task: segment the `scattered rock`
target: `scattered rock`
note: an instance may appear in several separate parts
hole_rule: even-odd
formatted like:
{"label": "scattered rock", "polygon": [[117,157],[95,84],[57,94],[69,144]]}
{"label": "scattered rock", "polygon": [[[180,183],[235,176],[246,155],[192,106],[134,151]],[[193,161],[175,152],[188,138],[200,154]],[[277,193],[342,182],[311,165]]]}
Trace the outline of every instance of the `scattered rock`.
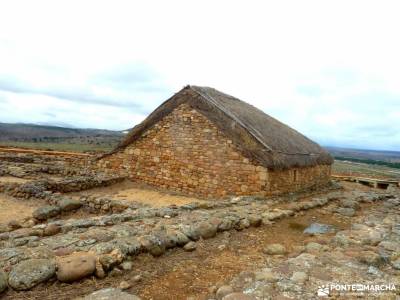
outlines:
{"label": "scattered rock", "polygon": [[158,237],[153,235],[148,235],[141,238],[141,244],[143,248],[144,249],[151,254],[156,257],[160,256],[165,253],[166,249],[166,246],[164,241]]}
{"label": "scattered rock", "polygon": [[321,251],[323,246],[320,244],[315,242],[311,242],[306,245],[306,251],[310,253],[317,252]]}
{"label": "scattered rock", "polygon": [[36,285],[49,279],[55,274],[56,270],[55,264],[52,260],[44,259],[28,259],[17,264],[12,270],[9,275],[9,284],[13,289],[18,290],[28,290]]}
{"label": "scattered rock", "polygon": [[400,251],[400,244],[395,242],[387,241],[382,241],[384,242],[380,242],[378,246],[381,247],[386,250],[391,251]]}
{"label": "scattered rock", "polygon": [[37,209],[32,213],[33,217],[39,220],[46,220],[53,217],[57,216],[61,211],[59,207],[58,206],[48,205],[40,207]]}
{"label": "scattered rock", "polygon": [[261,271],[255,273],[255,280],[268,282],[269,283],[277,282],[279,279],[279,277],[274,273],[273,273],[271,269],[267,268],[266,268]]}
{"label": "scattered rock", "polygon": [[142,280],[142,276],[139,274],[137,275],[136,275],[131,279],[135,282],[138,282]]}
{"label": "scattered rock", "polygon": [[233,293],[228,295],[221,299],[226,300],[255,300],[255,298],[249,295],[248,295],[241,293]]}
{"label": "scattered rock", "polygon": [[132,286],[129,282],[125,281],[121,281],[119,285],[119,287],[121,290],[125,290],[130,288]]}
{"label": "scattered rock", "polygon": [[109,272],[109,276],[112,277],[118,277],[122,275],[123,275],[123,273],[120,269],[116,268],[114,268]]}
{"label": "scattered rock", "polygon": [[392,267],[397,270],[400,270],[400,258],[397,259],[391,263]]}
{"label": "scattered rock", "polygon": [[102,279],[100,278],[105,278],[106,276],[106,274],[102,265],[99,260],[98,258],[96,261],[95,271],[95,275],[96,277]]}
{"label": "scattered rock", "polygon": [[113,267],[119,264],[119,260],[110,254],[106,254],[101,256],[100,255],[99,261],[101,264],[104,270],[107,271],[111,270]]}
{"label": "scattered rock", "polygon": [[275,244],[271,244],[267,246],[263,249],[263,252],[270,255],[282,255],[286,253],[286,248],[282,245],[277,243]]}
{"label": "scattered rock", "polygon": [[201,237],[205,239],[214,237],[216,235],[218,227],[216,226],[215,226],[209,222],[204,221],[202,222],[201,222],[195,226],[195,230]]}
{"label": "scattered rock", "polygon": [[232,287],[228,285],[224,285],[219,288],[218,289],[216,292],[216,296],[217,300],[221,300],[224,297],[229,294],[232,294],[234,291]]}
{"label": "scattered rock", "polygon": [[345,199],[341,200],[341,206],[345,208],[348,208],[357,209],[361,206],[360,205],[357,201],[350,199]]}
{"label": "scattered rock", "polygon": [[192,241],[188,243],[182,248],[186,251],[190,252],[196,250],[197,246],[198,245],[194,242]]}
{"label": "scattered rock", "polygon": [[81,201],[80,201],[76,199],[62,199],[57,203],[61,210],[64,211],[70,211],[75,210],[81,207],[82,205]]}
{"label": "scattered rock", "polygon": [[372,251],[366,250],[367,251],[363,251],[359,254],[358,259],[359,262],[363,263],[377,267],[383,264],[384,262],[384,261],[381,256],[376,253]]}
{"label": "scattered rock", "polygon": [[7,276],[4,272],[0,270],[0,293],[4,292],[3,291],[7,289]]}
{"label": "scattered rock", "polygon": [[21,225],[20,221],[14,220],[12,220],[8,222],[8,226],[11,230],[15,230],[21,228],[22,228],[22,223]]}
{"label": "scattered rock", "polygon": [[133,264],[131,261],[123,261],[125,262],[121,263],[120,268],[125,271],[127,271],[132,270]]}
{"label": "scattered rock", "polygon": [[294,272],[291,278],[292,281],[299,284],[304,284],[308,279],[308,275],[304,272]]}
{"label": "scattered rock", "polygon": [[77,253],[66,257],[59,258],[57,262],[57,268],[58,266],[57,275],[57,280],[64,282],[72,282],[83,278],[93,274],[96,268],[96,259],[93,254],[85,253]]}
{"label": "scattered rock", "polygon": [[341,207],[337,209],[337,213],[341,214],[341,215],[349,217],[353,217],[355,214],[355,210],[352,208],[347,208]]}
{"label": "scattered rock", "polygon": [[303,233],[308,234],[321,234],[330,233],[335,231],[335,228],[331,225],[317,223],[313,223],[303,231]]}
{"label": "scattered rock", "polygon": [[58,225],[54,224],[50,224],[46,226],[43,232],[43,235],[46,236],[50,236],[58,234],[60,231],[61,233],[61,227]]}
{"label": "scattered rock", "polygon": [[107,289],[102,289],[95,292],[82,298],[78,298],[74,300],[141,300],[140,298],[134,295],[124,292],[119,289],[113,288],[105,288]]}

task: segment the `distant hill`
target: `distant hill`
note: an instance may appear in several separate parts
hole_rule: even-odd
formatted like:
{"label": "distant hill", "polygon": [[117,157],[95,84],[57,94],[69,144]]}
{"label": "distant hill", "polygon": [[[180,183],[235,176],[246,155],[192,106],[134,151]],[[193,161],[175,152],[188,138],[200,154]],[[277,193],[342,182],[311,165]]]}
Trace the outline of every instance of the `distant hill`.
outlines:
{"label": "distant hill", "polygon": [[127,132],[125,131],[117,131],[98,129],[92,129],[72,128],[55,126],[15,123],[17,124],[4,123],[0,123],[0,145],[31,148],[76,151],[106,151],[110,150],[117,145]]}
{"label": "distant hill", "polygon": [[28,124],[20,124],[0,123],[0,141],[31,141],[35,139],[54,138],[70,138],[83,137],[106,136],[123,136],[122,131],[115,131],[99,129],[90,129],[72,128],[53,126],[42,125]]}
{"label": "distant hill", "polygon": [[400,151],[371,150],[361,149],[355,149],[336,147],[331,147],[327,146],[329,147],[325,147],[331,154],[331,155],[335,157],[346,158],[358,159],[363,160],[371,160],[382,161],[392,163],[400,163]]}

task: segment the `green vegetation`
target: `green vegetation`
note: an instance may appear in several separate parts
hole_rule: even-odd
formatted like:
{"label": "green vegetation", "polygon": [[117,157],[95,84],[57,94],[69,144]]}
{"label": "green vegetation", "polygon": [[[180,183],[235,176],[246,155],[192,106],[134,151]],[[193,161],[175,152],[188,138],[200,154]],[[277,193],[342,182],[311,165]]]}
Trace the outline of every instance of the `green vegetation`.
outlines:
{"label": "green vegetation", "polygon": [[366,177],[370,177],[386,179],[393,179],[400,180],[400,170],[395,168],[390,168],[386,166],[371,164],[361,163],[349,161],[335,160],[332,169],[332,173],[338,175],[345,175]]}
{"label": "green vegetation", "polygon": [[350,157],[348,157],[334,156],[335,160],[346,161],[350,161],[360,163],[362,163],[374,165],[385,166],[387,167],[400,169],[400,163],[396,162],[390,162],[378,160],[366,159],[362,159]]}

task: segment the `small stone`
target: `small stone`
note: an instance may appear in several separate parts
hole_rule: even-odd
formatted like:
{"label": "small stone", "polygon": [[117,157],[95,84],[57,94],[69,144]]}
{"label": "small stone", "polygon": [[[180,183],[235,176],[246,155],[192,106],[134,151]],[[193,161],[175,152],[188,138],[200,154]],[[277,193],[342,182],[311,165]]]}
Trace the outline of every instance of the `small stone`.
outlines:
{"label": "small stone", "polygon": [[30,259],[21,262],[14,267],[10,273],[8,282],[11,287],[16,290],[28,290],[36,285],[49,279],[55,274],[56,267],[53,261],[46,259]]}
{"label": "small stone", "polygon": [[22,228],[22,224],[18,221],[16,220],[12,220],[8,222],[8,226],[11,230],[15,230],[21,228]]}
{"label": "small stone", "polygon": [[119,287],[121,290],[125,290],[130,288],[132,286],[129,282],[125,281],[121,281],[119,285]]}
{"label": "small stone", "polygon": [[233,293],[234,291],[232,287],[228,285],[224,285],[219,288],[218,289],[216,292],[216,296],[217,300],[220,300],[227,295]]}
{"label": "small stone", "polygon": [[131,261],[124,261],[120,266],[122,270],[123,270],[127,271],[132,270],[133,264]]}
{"label": "small stone", "polygon": [[156,257],[160,256],[165,253],[166,249],[166,245],[165,241],[162,240],[155,236],[149,235],[141,238],[141,242],[142,248],[149,252],[151,254]]}
{"label": "small stone", "polygon": [[76,199],[62,199],[56,203],[58,204],[58,205],[62,211],[70,211],[75,210],[81,207],[82,205],[81,201],[80,201]]}
{"label": "small stone", "polygon": [[341,202],[341,206],[347,208],[358,209],[360,206],[360,204],[356,201],[349,199],[343,199]]}
{"label": "small stone", "polygon": [[392,262],[391,264],[394,269],[399,270],[400,270],[400,258],[398,258],[398,259]]}
{"label": "small stone", "polygon": [[252,296],[241,293],[233,293],[228,295],[221,299],[224,300],[254,300],[257,298],[252,297]]}
{"label": "small stone", "polygon": [[7,276],[5,272],[4,274],[4,272],[0,270],[0,293],[1,293],[5,290],[7,289]]}
{"label": "small stone", "polygon": [[352,208],[347,208],[341,207],[337,209],[337,213],[341,214],[341,215],[349,217],[353,217],[355,214],[355,210]]}
{"label": "small stone", "polygon": [[363,251],[359,254],[358,259],[359,262],[363,263],[377,267],[383,264],[384,263],[383,259],[376,253],[368,250],[367,251]]}
{"label": "small stone", "polygon": [[96,268],[96,259],[93,254],[85,253],[77,253],[69,256],[58,259],[57,264],[58,268],[57,275],[57,280],[64,282],[72,282],[83,278],[93,274]]}
{"label": "small stone", "polygon": [[46,226],[43,232],[43,235],[46,236],[50,236],[58,234],[61,230],[61,227],[59,225],[53,224],[48,224],[50,225]]}
{"label": "small stone", "polygon": [[304,272],[294,272],[291,278],[292,281],[299,284],[304,284],[308,279],[308,275]]}
{"label": "small stone", "polygon": [[400,244],[395,242],[387,241],[381,241],[378,246],[381,247],[386,250],[391,251],[400,251]]}
{"label": "small stone", "polygon": [[323,234],[333,232],[335,231],[335,228],[331,225],[317,223],[313,223],[303,231],[303,233],[312,235],[317,234]]}
{"label": "small stone", "polygon": [[378,275],[379,273],[379,269],[373,266],[369,266],[368,271],[367,269],[367,274],[374,275]]}
{"label": "small stone", "polygon": [[32,213],[33,217],[39,220],[46,220],[52,217],[54,217],[60,214],[61,210],[58,206],[46,205],[48,206],[44,206],[40,207],[37,209]]}
{"label": "small stone", "polygon": [[192,252],[192,251],[196,250],[197,246],[197,244],[196,243],[191,241],[192,242],[187,243],[183,248],[184,250],[188,252]]}
{"label": "small stone", "polygon": [[115,268],[111,270],[109,274],[110,277],[117,277],[123,275],[123,273],[120,269],[116,268]]}
{"label": "small stone", "polygon": [[94,292],[82,298],[74,299],[77,300],[118,300],[141,300],[140,298],[134,295],[124,292],[119,289],[113,288],[106,288]]}
{"label": "small stone", "polygon": [[273,273],[271,269],[267,268],[266,268],[261,271],[255,273],[255,280],[260,281],[264,281],[270,283],[278,282],[279,278],[276,274]]}
{"label": "small stone", "polygon": [[322,248],[322,245],[318,243],[314,242],[311,242],[306,245],[306,251],[309,253],[320,252]]}
{"label": "small stone", "polygon": [[286,249],[283,245],[279,244],[275,243],[277,244],[271,244],[264,248],[263,251],[265,253],[271,255],[282,255],[286,253]]}
{"label": "small stone", "polygon": [[95,275],[96,277],[101,279],[106,277],[106,274],[104,270],[102,265],[101,264],[97,258],[96,262],[95,271]]}
{"label": "small stone", "polygon": [[54,255],[59,256],[65,256],[73,253],[73,249],[69,248],[59,248],[55,250],[54,251]]}
{"label": "small stone", "polygon": [[138,282],[142,280],[142,276],[139,274],[137,275],[136,275],[131,279],[135,282]]}
{"label": "small stone", "polygon": [[216,235],[218,226],[215,226],[209,222],[204,221],[202,222],[201,222],[195,226],[195,229],[201,237],[205,239],[214,237]]}

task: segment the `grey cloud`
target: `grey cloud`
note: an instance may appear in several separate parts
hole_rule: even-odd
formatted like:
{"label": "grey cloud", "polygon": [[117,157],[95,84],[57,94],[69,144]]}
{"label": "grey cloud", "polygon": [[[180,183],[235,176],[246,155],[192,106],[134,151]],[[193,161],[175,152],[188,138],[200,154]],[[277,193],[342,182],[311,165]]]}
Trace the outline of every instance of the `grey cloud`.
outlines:
{"label": "grey cloud", "polygon": [[[25,94],[36,94],[45,95],[74,102],[81,102],[121,107],[140,113],[147,113],[148,109],[146,105],[147,100],[160,101],[166,98],[171,93],[162,82],[162,80],[157,74],[144,64],[128,64],[128,65],[115,67],[108,70],[104,70],[90,78],[80,86],[69,85],[66,83],[62,82],[62,74],[57,74],[54,79],[49,73],[49,81],[55,83],[43,88],[39,88],[22,79],[9,75],[5,76],[0,74],[0,90],[16,93]],[[111,89],[111,95],[103,96],[96,95],[91,89],[97,87]]]}

